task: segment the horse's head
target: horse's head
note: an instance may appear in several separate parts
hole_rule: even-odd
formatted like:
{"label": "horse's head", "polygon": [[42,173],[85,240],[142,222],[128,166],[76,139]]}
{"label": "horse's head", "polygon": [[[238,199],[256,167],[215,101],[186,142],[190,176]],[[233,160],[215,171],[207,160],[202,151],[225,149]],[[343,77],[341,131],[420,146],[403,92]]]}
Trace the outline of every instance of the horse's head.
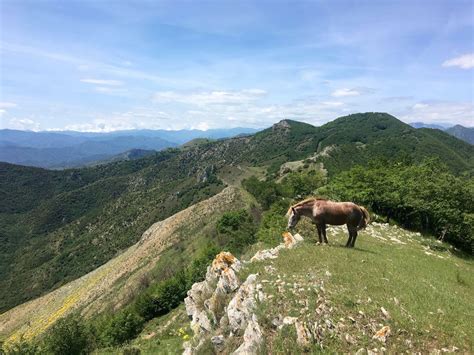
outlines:
{"label": "horse's head", "polygon": [[288,222],[287,229],[291,229],[294,228],[299,221],[300,217],[301,217],[298,211],[293,207],[291,207],[291,209],[289,212],[289,218]]}

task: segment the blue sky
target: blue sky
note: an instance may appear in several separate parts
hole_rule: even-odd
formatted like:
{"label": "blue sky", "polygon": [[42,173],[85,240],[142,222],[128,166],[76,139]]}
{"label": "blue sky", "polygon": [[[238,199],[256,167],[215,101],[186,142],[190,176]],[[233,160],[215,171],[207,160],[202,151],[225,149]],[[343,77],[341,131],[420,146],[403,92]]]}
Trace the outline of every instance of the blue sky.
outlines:
{"label": "blue sky", "polygon": [[163,129],[237,127],[265,127],[285,117],[319,125],[343,115],[356,112],[386,111],[407,122],[454,123],[474,126],[474,6],[472,1],[451,0],[389,1],[246,1],[138,1],[98,0],[90,1],[0,0],[1,21],[0,46],[0,128],[30,129],[34,130],[67,129],[91,131],[109,131],[121,129]]}

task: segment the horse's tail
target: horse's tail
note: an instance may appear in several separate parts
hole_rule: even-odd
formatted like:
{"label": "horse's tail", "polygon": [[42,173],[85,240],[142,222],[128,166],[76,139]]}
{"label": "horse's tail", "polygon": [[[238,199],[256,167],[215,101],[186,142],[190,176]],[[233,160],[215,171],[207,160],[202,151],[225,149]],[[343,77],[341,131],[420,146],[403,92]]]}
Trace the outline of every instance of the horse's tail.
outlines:
{"label": "horse's tail", "polygon": [[364,207],[360,206],[359,207],[363,215],[359,223],[358,228],[358,229],[362,229],[366,227],[370,221],[370,217],[369,213]]}

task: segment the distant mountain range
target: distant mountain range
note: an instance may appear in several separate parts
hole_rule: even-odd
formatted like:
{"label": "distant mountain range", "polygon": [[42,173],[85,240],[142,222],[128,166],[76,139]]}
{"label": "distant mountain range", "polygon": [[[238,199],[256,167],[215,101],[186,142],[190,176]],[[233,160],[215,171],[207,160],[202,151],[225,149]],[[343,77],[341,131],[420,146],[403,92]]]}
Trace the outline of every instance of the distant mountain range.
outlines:
{"label": "distant mountain range", "polygon": [[471,144],[474,144],[474,127],[467,127],[460,125],[454,125],[446,123],[435,124],[431,124],[420,122],[413,122],[409,124],[415,128],[423,128],[438,129],[444,131],[449,134],[455,137]]}
{"label": "distant mountain range", "polygon": [[474,144],[474,127],[465,127],[461,125],[457,125],[447,129],[446,132],[462,140],[471,144]]}
{"label": "distant mountain range", "polygon": [[231,129],[215,129],[206,131],[196,130],[179,130],[175,131],[159,130],[137,130],[119,131],[107,133],[77,132],[73,131],[55,132],[35,132],[4,129],[0,131],[0,161],[22,165],[56,169],[61,168],[79,167],[93,164],[100,161],[118,160],[126,152],[133,150],[159,151],[165,148],[176,147],[194,139],[201,138],[218,139],[255,133],[257,130],[249,128],[233,128]]}

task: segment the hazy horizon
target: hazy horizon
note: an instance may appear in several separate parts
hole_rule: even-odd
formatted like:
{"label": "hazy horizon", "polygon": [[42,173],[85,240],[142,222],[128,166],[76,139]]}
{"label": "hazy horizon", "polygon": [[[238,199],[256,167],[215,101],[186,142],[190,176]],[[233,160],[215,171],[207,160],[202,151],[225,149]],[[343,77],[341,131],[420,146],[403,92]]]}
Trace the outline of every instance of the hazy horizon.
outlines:
{"label": "hazy horizon", "polygon": [[471,126],[474,119],[474,4],[470,1],[405,1],[373,2],[331,1],[271,1],[243,2],[122,1],[112,2],[90,1],[40,1],[1,1],[0,74],[0,128],[40,131],[63,130],[98,132],[140,129],[205,129],[243,127],[261,129],[283,119],[292,119],[318,126],[338,117],[358,112],[387,112],[407,123],[417,122]]}

